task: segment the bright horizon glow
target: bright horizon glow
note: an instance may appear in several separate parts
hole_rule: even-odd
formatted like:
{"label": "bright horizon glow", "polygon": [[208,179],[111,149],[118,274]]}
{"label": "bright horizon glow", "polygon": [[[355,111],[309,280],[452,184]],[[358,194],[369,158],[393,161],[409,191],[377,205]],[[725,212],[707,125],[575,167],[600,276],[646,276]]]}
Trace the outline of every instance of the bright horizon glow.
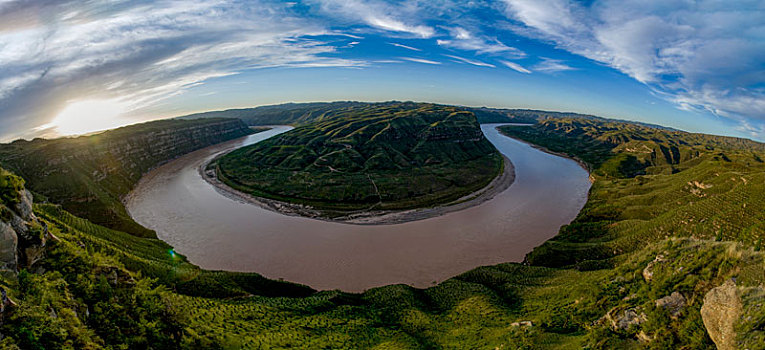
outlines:
{"label": "bright horizon glow", "polygon": [[67,136],[78,135],[115,128],[121,126],[135,122],[119,117],[127,111],[125,103],[115,100],[110,100],[86,100],[71,102],[63,109],[49,125],[54,128],[57,135],[62,136]]}

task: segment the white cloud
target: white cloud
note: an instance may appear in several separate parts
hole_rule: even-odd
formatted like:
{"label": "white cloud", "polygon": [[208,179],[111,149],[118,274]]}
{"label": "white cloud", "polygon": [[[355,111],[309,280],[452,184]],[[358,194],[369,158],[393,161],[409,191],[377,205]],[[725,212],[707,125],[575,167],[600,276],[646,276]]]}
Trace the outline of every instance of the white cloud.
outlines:
{"label": "white cloud", "polygon": [[495,66],[491,64],[476,60],[466,58],[452,55],[443,55],[451,58],[456,61],[454,62],[465,63],[477,66],[495,68]]}
{"label": "white cloud", "polygon": [[[396,4],[390,4],[383,1],[337,0],[315,0],[314,2],[319,4],[322,11],[327,14],[335,17],[339,15],[356,21],[360,21],[372,27],[387,31],[411,34],[421,38],[430,38],[435,34],[435,30],[431,27],[423,24],[416,23],[416,16],[407,16],[406,8]],[[412,11],[416,12],[418,8],[411,7]],[[412,17],[405,19],[400,18],[403,13],[403,17]]]}
{"label": "white cloud", "polygon": [[450,30],[452,39],[438,39],[436,43],[440,46],[467,51],[472,51],[483,54],[501,54],[515,58],[522,58],[526,56],[524,52],[516,48],[508,46],[495,38],[486,38],[482,36],[478,36],[474,35],[464,28],[456,27]]}
{"label": "white cloud", "polygon": [[548,58],[544,57],[540,57],[541,61],[533,66],[532,70],[547,73],[555,73],[565,71],[576,70],[576,68],[569,66],[562,60]]}
{"label": "white cloud", "polygon": [[499,62],[508,67],[514,70],[519,72],[528,74],[532,73],[531,71],[516,63],[508,61],[500,60]]}
{"label": "white cloud", "polygon": [[440,62],[434,61],[425,59],[408,57],[400,57],[400,59],[413,62],[420,63],[435,65],[439,65],[442,63]]}
{"label": "white cloud", "polygon": [[516,32],[522,35],[553,42],[560,48],[608,65],[651,87],[683,109],[705,110],[738,120],[744,117],[765,120],[765,90],[761,86],[765,78],[765,42],[761,33],[765,33],[765,9],[760,1],[744,0],[732,2],[722,2],[711,0],[696,2],[679,1],[597,0],[588,6],[579,2],[564,0],[505,0],[507,15],[523,24]]}
{"label": "white cloud", "polygon": [[[332,33],[321,24],[295,17],[279,2],[254,5],[201,1],[151,3],[147,4],[134,1],[108,4],[72,4],[34,5],[33,11],[25,7],[7,8],[0,15],[0,21],[15,17],[14,11],[30,16],[27,21],[19,21],[17,26],[8,25],[0,26],[0,116],[0,139],[10,137],[9,131],[29,130],[49,122],[65,105],[66,101],[82,98],[119,98],[130,103],[130,110],[136,110],[178,94],[209,79],[231,75],[247,69],[271,67],[323,67],[336,66],[351,67],[365,65],[363,61],[330,57],[325,54],[336,52],[334,45],[305,37]],[[70,8],[77,8],[79,12],[66,11]]]}
{"label": "white cloud", "polygon": [[393,45],[393,46],[402,48],[414,51],[422,51],[421,49],[405,45],[397,43],[390,42],[387,44]]}

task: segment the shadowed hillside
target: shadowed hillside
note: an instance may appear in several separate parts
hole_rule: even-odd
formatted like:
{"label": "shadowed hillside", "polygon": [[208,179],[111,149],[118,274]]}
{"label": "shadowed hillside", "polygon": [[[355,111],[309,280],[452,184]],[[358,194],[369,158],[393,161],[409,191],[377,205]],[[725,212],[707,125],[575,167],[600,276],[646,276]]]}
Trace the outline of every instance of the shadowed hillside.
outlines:
{"label": "shadowed hillside", "polygon": [[256,107],[252,108],[234,109],[198,113],[180,117],[180,119],[221,118],[235,118],[240,119],[249,125],[298,125],[320,120],[361,107],[370,105],[369,103],[345,101],[343,102],[330,102],[326,103],[322,102],[312,103],[291,103]]}
{"label": "shadowed hillside", "polygon": [[96,223],[141,236],[153,237],[154,233],[134,222],[128,215],[121,201],[138,181],[142,175],[152,168],[189,152],[218,143],[247,135],[254,132],[239,120],[231,119],[207,119],[194,121],[166,120],[156,121],[119,128],[94,135],[73,138],[22,140],[0,145],[0,164],[27,180],[30,190],[52,202],[63,205],[66,210],[89,219]]}

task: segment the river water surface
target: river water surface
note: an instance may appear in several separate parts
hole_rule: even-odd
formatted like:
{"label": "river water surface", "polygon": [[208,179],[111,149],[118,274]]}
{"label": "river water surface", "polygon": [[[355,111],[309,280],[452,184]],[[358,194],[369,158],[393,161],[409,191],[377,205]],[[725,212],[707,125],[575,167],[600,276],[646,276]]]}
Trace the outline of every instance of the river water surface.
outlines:
{"label": "river water surface", "polygon": [[359,291],[383,285],[402,283],[420,287],[426,287],[478,266],[521,261],[528,252],[556,234],[560,226],[570,222],[585,204],[590,185],[587,172],[572,160],[542,152],[522,142],[501,135],[496,129],[497,124],[483,124],[482,129],[487,138],[515,164],[516,180],[509,188],[492,199],[477,206],[430,219],[393,225],[367,226],[336,223],[280,214],[225,196],[201,177],[197,169],[217,153],[257,142],[291,129],[283,126],[188,154],[156,169],[144,176],[129,198],[127,206],[132,217],[141,224],[157,231],[159,238],[167,242],[192,262],[206,269],[257,272],[267,277],[302,283],[317,289],[341,289],[347,291]]}

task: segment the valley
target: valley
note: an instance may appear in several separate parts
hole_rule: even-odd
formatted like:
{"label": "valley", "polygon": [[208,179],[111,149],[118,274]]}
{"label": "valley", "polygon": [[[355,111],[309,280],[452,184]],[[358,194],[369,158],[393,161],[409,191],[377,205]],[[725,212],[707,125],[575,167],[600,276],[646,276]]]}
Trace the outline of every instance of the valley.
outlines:
{"label": "valley", "polygon": [[585,203],[589,187],[588,174],[572,160],[550,155],[498,133],[496,124],[485,124],[480,127],[490,143],[517,165],[513,185],[481,204],[426,219],[391,225],[358,225],[287,215],[258,206],[210,186],[200,174],[199,168],[227,148],[237,148],[286,131],[288,127],[279,127],[232,142],[222,149],[216,146],[187,155],[152,171],[139,183],[126,204],[135,221],[157,231],[159,237],[195,263],[206,269],[257,272],[272,278],[301,283],[317,289],[361,292],[367,289],[395,283],[426,287],[478,266],[510,261],[520,262],[531,249],[554,235],[560,226],[571,221]]}
{"label": "valley", "polygon": [[[185,129],[222,136],[206,145],[172,142],[152,159],[144,158],[152,152],[116,152],[94,137],[35,142],[40,144],[75,143],[64,154],[74,160],[56,163],[62,153],[39,151],[25,143],[2,145],[0,180],[0,250],[3,266],[0,275],[0,349],[99,348],[443,348],[538,348],[561,349],[665,348],[761,348],[765,341],[765,256],[762,252],[765,217],[765,145],[749,140],[683,132],[656,126],[584,116],[538,113],[533,126],[481,125],[485,137],[515,164],[516,179],[509,188],[483,204],[433,218],[395,225],[351,225],[283,215],[226,197],[204,181],[198,167],[224,150],[258,140],[240,120],[184,121],[153,125],[180,142]],[[368,287],[406,279],[399,276],[360,286],[319,285],[319,281],[347,280],[356,275],[340,268],[360,263],[360,274],[393,270],[368,252],[375,250],[400,264],[400,271],[434,280]],[[79,207],[77,216],[68,211],[70,198],[100,198],[127,213],[119,200],[138,184],[128,201],[129,212],[144,230],[121,230],[118,221],[104,221],[112,229],[93,222],[104,218],[99,204]],[[399,257],[441,253],[435,261],[448,264],[487,253],[473,244],[482,242],[502,253],[484,261],[476,260],[435,277],[423,273],[428,264]],[[555,221],[545,214],[551,200],[559,207],[571,180],[584,182],[580,205]],[[303,270],[302,259],[315,266],[316,283],[296,284],[287,267]],[[80,154],[93,155],[91,164],[106,164],[113,154],[118,164],[136,164],[98,176]],[[238,269],[234,264],[252,266],[269,257],[284,259],[272,264],[283,272],[261,275],[266,269]],[[308,252],[349,241],[354,247],[339,245],[325,251],[338,259],[322,266]],[[125,144],[144,139],[141,125],[123,128]],[[350,261],[341,255],[366,244],[371,249],[358,255],[368,261]],[[61,173],[88,186],[55,186]],[[589,176],[575,161],[544,153],[534,147],[573,157],[590,169]],[[422,245],[385,236],[388,228]],[[77,197],[62,196],[57,188],[70,189]],[[260,132],[265,138],[287,128]],[[204,261],[203,251],[221,260]],[[229,140],[217,150],[204,147]],[[488,240],[505,236],[504,246]],[[321,271],[336,271],[335,280]],[[151,238],[152,226],[162,240]],[[284,232],[305,232],[291,237]]]}

